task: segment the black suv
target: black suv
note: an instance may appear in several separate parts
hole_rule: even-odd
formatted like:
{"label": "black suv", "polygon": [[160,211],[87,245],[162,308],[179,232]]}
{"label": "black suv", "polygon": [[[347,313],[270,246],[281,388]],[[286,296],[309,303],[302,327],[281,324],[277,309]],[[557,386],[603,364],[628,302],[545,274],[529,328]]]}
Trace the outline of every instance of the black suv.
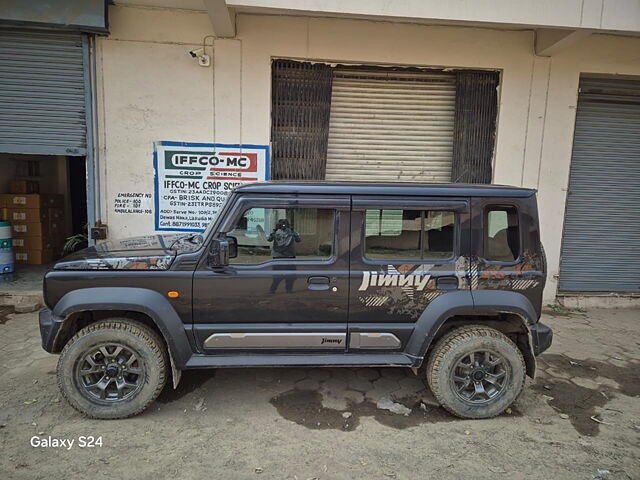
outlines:
{"label": "black suv", "polygon": [[526,375],[535,376],[535,356],[551,346],[552,331],[539,322],[546,267],[539,232],[535,190],[491,185],[370,184],[351,182],[265,182],[236,188],[204,234],[141,237],[99,244],[61,260],[44,278],[45,309],[39,315],[44,350],[61,354],[57,370],[59,386],[71,406],[93,418],[122,418],[140,413],[154,401],[171,373],[174,387],[178,384],[182,370],[201,368],[275,366],[407,366],[424,375],[437,400],[450,412],[463,418],[486,418],[500,414],[520,395]]}

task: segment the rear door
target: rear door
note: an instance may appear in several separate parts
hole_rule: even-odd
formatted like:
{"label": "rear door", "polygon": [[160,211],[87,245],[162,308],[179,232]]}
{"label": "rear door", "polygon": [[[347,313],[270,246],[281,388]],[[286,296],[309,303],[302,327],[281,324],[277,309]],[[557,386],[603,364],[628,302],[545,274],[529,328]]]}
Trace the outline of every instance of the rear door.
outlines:
{"label": "rear door", "polygon": [[441,295],[469,288],[468,276],[469,258],[461,253],[469,251],[469,202],[467,198],[445,199],[431,198],[409,199],[405,198],[354,196],[352,213],[351,292],[349,323],[349,350],[401,350],[412,333],[415,323],[428,305]]}

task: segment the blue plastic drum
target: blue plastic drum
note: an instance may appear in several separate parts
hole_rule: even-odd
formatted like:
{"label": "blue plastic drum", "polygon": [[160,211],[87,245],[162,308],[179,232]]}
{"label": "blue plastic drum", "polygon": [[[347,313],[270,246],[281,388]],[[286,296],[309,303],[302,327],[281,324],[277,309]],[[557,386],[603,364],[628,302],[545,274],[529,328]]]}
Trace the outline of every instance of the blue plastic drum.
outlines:
{"label": "blue plastic drum", "polygon": [[14,270],[14,261],[11,226],[10,222],[4,221],[0,221],[0,274],[12,273]]}

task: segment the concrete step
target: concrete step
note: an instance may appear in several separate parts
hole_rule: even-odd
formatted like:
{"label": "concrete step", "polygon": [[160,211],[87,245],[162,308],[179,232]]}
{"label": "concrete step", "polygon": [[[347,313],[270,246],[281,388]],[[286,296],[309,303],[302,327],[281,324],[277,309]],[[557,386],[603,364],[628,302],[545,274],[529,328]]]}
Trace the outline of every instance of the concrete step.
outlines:
{"label": "concrete step", "polygon": [[44,305],[42,292],[36,291],[21,291],[17,292],[5,293],[7,292],[0,293],[0,305],[12,306],[16,313],[27,313],[40,310]]}

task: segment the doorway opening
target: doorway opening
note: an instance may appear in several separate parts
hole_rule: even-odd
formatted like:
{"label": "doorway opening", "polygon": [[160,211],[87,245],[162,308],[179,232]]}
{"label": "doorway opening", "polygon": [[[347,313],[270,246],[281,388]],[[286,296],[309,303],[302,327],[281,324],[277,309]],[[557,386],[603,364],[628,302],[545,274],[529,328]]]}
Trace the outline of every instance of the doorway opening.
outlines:
{"label": "doorway opening", "polygon": [[69,251],[69,238],[77,238],[76,249],[86,245],[87,217],[86,158],[81,156],[40,155],[0,153],[0,221],[9,222],[14,271],[0,275],[3,289],[25,291],[41,289],[42,274],[57,260]]}

